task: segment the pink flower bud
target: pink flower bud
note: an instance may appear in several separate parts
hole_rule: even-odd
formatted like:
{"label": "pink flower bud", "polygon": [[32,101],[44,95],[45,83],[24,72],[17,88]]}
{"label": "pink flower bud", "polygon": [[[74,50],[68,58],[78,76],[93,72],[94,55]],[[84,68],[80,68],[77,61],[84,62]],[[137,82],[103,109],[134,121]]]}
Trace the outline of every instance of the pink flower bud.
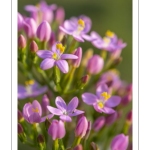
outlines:
{"label": "pink flower bud", "polygon": [[133,110],[129,111],[126,118],[127,118],[128,123],[130,123],[131,125],[132,121],[132,111]]}
{"label": "pink flower bud", "polygon": [[88,127],[86,132],[85,139],[87,140],[90,134],[91,128],[92,128],[92,124],[91,121],[88,121]]}
{"label": "pink flower bud", "polygon": [[111,150],[126,150],[128,146],[129,138],[130,137],[123,135],[125,134],[120,134],[116,136],[115,136],[112,141],[111,144]]}
{"label": "pink flower bud", "polygon": [[103,58],[102,58],[98,55],[93,55],[89,60],[87,66],[87,71],[91,74],[96,74],[100,72],[103,68],[104,62]]}
{"label": "pink flower bud", "polygon": [[123,105],[127,105],[131,100],[132,98],[130,94],[125,95],[122,99],[121,102]]}
{"label": "pink flower bud", "polygon": [[36,33],[37,27],[37,25],[34,19],[30,18],[26,18],[28,19],[25,19],[23,26],[24,30],[26,34],[29,38],[34,38]]}
{"label": "pink flower bud", "polygon": [[61,120],[57,121],[59,120],[53,120],[48,130],[48,134],[51,135],[51,136],[53,140],[60,139],[64,137],[66,133],[65,129],[64,124]]}
{"label": "pink flower bud", "polygon": [[18,120],[19,122],[24,119],[21,111],[19,109],[18,111]]}
{"label": "pink flower bud", "polygon": [[41,105],[42,107],[42,112],[46,114],[49,112],[47,108],[48,105],[49,107],[49,99],[46,94],[45,94],[42,99]]}
{"label": "pink flower bud", "polygon": [[20,35],[18,39],[18,48],[22,49],[26,47],[26,40],[23,35]]}
{"label": "pink flower bud", "polygon": [[81,82],[84,84],[88,82],[89,78],[89,75],[86,75],[81,78]]}
{"label": "pink flower bud", "polygon": [[80,118],[77,124],[75,131],[75,136],[77,137],[81,137],[82,139],[85,135],[88,127],[88,122],[85,116],[84,116]]}
{"label": "pink flower bud", "polygon": [[62,24],[64,20],[65,16],[65,13],[64,8],[60,7],[56,10],[56,16],[55,20],[60,24]]}
{"label": "pink flower bud", "polygon": [[37,36],[40,40],[41,41],[46,41],[47,42],[50,38],[51,32],[51,28],[48,22],[46,21],[44,21],[38,26],[36,34]]}
{"label": "pink flower bud", "polygon": [[50,48],[51,46],[52,48],[52,44],[53,46],[56,41],[55,33],[53,32],[51,32],[50,38],[48,43]]}
{"label": "pink flower bud", "polygon": [[32,52],[36,53],[38,50],[38,46],[36,42],[34,41],[33,40],[30,44],[30,48],[31,52]]}
{"label": "pink flower bud", "polygon": [[116,112],[112,114],[110,114],[110,115],[106,117],[106,121],[105,124],[107,125],[111,125],[115,122],[118,117],[118,113]]}
{"label": "pink flower bud", "polygon": [[80,144],[76,146],[73,150],[83,150],[83,148],[81,144]]}
{"label": "pink flower bud", "polygon": [[102,116],[102,117],[97,118],[93,124],[92,128],[96,131],[98,131],[104,126],[105,122],[105,117]]}
{"label": "pink flower bud", "polygon": [[82,48],[80,47],[76,49],[73,54],[79,57],[77,58],[79,59],[76,59],[72,60],[72,65],[76,68],[77,68],[81,65],[80,64],[82,57]]}
{"label": "pink flower bud", "polygon": [[38,143],[44,143],[45,139],[44,141],[44,136],[40,134],[39,134],[37,138]]}
{"label": "pink flower bud", "polygon": [[24,131],[22,126],[19,122],[18,124],[18,134],[22,134]]}

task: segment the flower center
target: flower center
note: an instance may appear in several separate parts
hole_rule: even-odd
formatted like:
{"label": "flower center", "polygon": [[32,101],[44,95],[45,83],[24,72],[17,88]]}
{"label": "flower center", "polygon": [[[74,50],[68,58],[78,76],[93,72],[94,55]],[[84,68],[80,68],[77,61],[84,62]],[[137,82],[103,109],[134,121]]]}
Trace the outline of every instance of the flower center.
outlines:
{"label": "flower center", "polygon": [[32,108],[32,111],[36,113],[40,112],[38,111],[40,110],[36,107],[37,108]]}
{"label": "flower center", "polygon": [[78,22],[78,31],[82,31],[85,27],[85,22],[81,19],[79,19]]}
{"label": "flower center", "polygon": [[108,36],[112,38],[115,34],[113,33],[115,32],[111,32],[109,29],[106,33],[106,36]]}
{"label": "flower center", "polygon": [[56,60],[58,59],[58,57],[57,53],[53,53],[52,58]]}
{"label": "flower center", "polygon": [[26,91],[29,95],[32,94],[32,89],[30,85],[29,85],[27,86],[26,87]]}
{"label": "flower center", "polygon": [[104,44],[104,46],[107,47],[110,43],[111,42],[110,38],[106,37],[103,38]]}
{"label": "flower center", "polygon": [[105,107],[104,106],[103,102],[98,102],[98,106],[101,108]]}
{"label": "flower center", "polygon": [[65,49],[65,48],[61,43],[57,43],[59,44],[56,44],[56,48],[61,52],[59,53],[63,53]]}
{"label": "flower center", "polygon": [[101,95],[104,99],[106,101],[112,96],[110,95],[106,92],[102,92],[104,93],[101,93]]}
{"label": "flower center", "polygon": [[27,80],[29,81],[25,81],[25,85],[28,86],[29,85],[33,85],[35,83],[34,80]]}

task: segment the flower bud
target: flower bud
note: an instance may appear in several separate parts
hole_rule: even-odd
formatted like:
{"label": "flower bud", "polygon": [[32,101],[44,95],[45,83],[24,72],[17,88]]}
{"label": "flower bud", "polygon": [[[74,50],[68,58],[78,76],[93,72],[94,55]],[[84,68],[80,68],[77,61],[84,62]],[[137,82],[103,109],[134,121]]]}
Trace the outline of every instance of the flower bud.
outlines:
{"label": "flower bud", "polygon": [[86,132],[85,139],[87,140],[90,134],[91,128],[92,128],[92,124],[91,121],[88,121],[88,127]]}
{"label": "flower bud", "polygon": [[81,65],[80,64],[82,57],[82,48],[80,47],[76,49],[73,54],[79,57],[77,58],[79,59],[76,59],[72,60],[72,63],[73,67],[77,68]]}
{"label": "flower bud", "polygon": [[65,129],[64,124],[61,120],[57,121],[59,120],[53,120],[48,130],[48,134],[52,137],[53,140],[60,139],[64,137],[66,133]]}
{"label": "flower bud", "polygon": [[106,121],[105,124],[108,125],[112,125],[116,120],[118,116],[118,113],[116,112],[112,114],[110,114],[110,115],[106,117]]}
{"label": "flower bud", "polygon": [[19,109],[18,112],[18,121],[21,122],[25,119],[24,118],[21,111]]}
{"label": "flower bud", "polygon": [[88,82],[89,78],[89,75],[86,75],[81,78],[81,82],[84,84]]}
{"label": "flower bud", "polygon": [[47,108],[47,107],[49,104],[49,99],[46,94],[45,94],[42,99],[41,105],[42,107],[42,112],[46,114],[49,112]]}
{"label": "flower bud", "polygon": [[18,134],[20,134],[24,133],[24,131],[22,126],[19,122],[18,125]]}
{"label": "flower bud", "polygon": [[45,139],[44,141],[44,136],[40,134],[39,134],[37,138],[37,141],[40,145],[40,143],[44,143]]}
{"label": "flower bud", "polygon": [[81,144],[77,145],[76,148],[75,146],[73,150],[83,150],[83,148]]}
{"label": "flower bud", "polygon": [[21,49],[25,48],[26,46],[26,40],[24,36],[22,35],[20,35],[18,39],[18,48]]}
{"label": "flower bud", "polygon": [[131,100],[132,98],[130,94],[125,95],[122,99],[121,102],[123,105],[127,105]]}
{"label": "flower bud", "polygon": [[[53,46],[56,41],[55,33],[53,32],[51,32],[50,38],[48,43],[50,48],[51,46],[52,48],[52,44]],[[62,43],[62,42],[61,41],[61,43]]]}
{"label": "flower bud", "polygon": [[85,135],[88,127],[88,122],[85,116],[84,116],[80,118],[77,124],[75,131],[75,136],[77,137],[81,137],[82,139]]}
{"label": "flower bud", "polygon": [[25,19],[23,26],[24,30],[26,34],[29,38],[34,38],[36,33],[37,27],[37,25],[34,19],[30,18],[26,18],[28,19]]}
{"label": "flower bud", "polygon": [[131,124],[132,122],[132,111],[133,110],[129,111],[126,117],[128,123]]}
{"label": "flower bud", "polygon": [[89,75],[86,75],[82,77],[77,83],[76,88],[79,89],[83,89],[86,84],[87,83],[89,79]]}
{"label": "flower bud", "polygon": [[103,69],[104,61],[99,55],[93,55],[89,60],[87,66],[87,71],[91,74],[97,74],[98,73]]}
{"label": "flower bud", "polygon": [[56,11],[56,15],[55,20],[60,24],[62,24],[64,20],[65,16],[65,12],[63,7],[59,7]]}
{"label": "flower bud", "polygon": [[111,144],[111,150],[126,150],[128,146],[129,138],[130,137],[123,135],[125,134],[120,134],[116,136],[115,136],[112,141]]}
{"label": "flower bud", "polygon": [[50,38],[51,32],[51,28],[48,22],[46,21],[44,21],[38,26],[36,34],[37,36],[40,40],[40,41],[44,41],[47,42]]}
{"label": "flower bud", "polygon": [[30,51],[34,53],[36,53],[38,50],[38,46],[35,41],[32,41],[30,44]]}
{"label": "flower bud", "polygon": [[93,142],[91,142],[90,147],[91,145],[91,149],[89,150],[99,150],[98,146]]}
{"label": "flower bud", "polygon": [[94,131],[98,131],[104,126],[105,122],[105,117],[102,116],[102,117],[97,118],[93,124],[92,128],[93,128]]}

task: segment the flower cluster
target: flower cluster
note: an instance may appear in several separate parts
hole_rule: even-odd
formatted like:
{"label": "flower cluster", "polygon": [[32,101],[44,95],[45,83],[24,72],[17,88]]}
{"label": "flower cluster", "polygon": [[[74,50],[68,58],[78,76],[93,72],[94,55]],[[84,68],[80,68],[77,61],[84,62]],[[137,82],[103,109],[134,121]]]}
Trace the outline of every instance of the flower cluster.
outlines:
{"label": "flower cluster", "polygon": [[[111,31],[107,31],[105,37],[102,38],[96,31],[91,31],[92,21],[88,16],[82,15],[65,20],[65,12],[63,8],[54,4],[48,5],[45,1],[41,1],[37,6],[29,5],[25,6],[25,10],[29,12],[30,16],[28,17],[18,13],[18,66],[19,72],[18,99],[18,137],[21,142],[42,150],[86,150],[90,149],[95,150],[102,149],[106,150],[108,147],[112,150],[123,150],[132,149],[132,111],[128,109],[131,105],[132,95],[132,83],[127,83],[121,79],[116,68],[121,61],[121,53],[127,44],[117,37],[115,33]],[[80,44],[86,44],[87,42],[91,43],[96,49],[83,49]]]}

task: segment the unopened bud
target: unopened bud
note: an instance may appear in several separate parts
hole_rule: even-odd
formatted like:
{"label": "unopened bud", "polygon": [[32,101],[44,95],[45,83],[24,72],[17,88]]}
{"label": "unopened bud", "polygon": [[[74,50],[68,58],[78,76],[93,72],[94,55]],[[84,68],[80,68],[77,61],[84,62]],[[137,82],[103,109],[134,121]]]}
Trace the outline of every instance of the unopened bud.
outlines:
{"label": "unopened bud", "polygon": [[93,142],[91,142],[90,147],[91,145],[90,150],[100,150],[97,145]]}
{"label": "unopened bud", "polygon": [[76,49],[73,54],[79,57],[77,58],[79,59],[76,59],[72,60],[72,63],[73,67],[77,68],[81,65],[80,64],[82,57],[82,48],[80,47]]}
{"label": "unopened bud", "polygon": [[49,104],[49,99],[47,95],[45,94],[42,98],[41,107],[42,105],[42,112],[46,114],[49,112],[47,108],[47,107]]}
{"label": "unopened bud", "polygon": [[104,126],[105,122],[105,117],[101,116],[102,117],[97,118],[93,124],[92,129],[93,127],[93,130],[97,132],[98,131]]}
{"label": "unopened bud", "polygon": [[25,48],[26,46],[26,40],[23,35],[20,35],[18,39],[18,48],[21,49]]}
{"label": "unopened bud", "polygon": [[88,127],[86,132],[85,139],[87,140],[90,134],[91,128],[92,128],[92,124],[91,121],[88,121]]}
{"label": "unopened bud", "polygon": [[38,50],[38,46],[36,42],[34,41],[33,40],[30,44],[30,48],[31,52],[36,53]]}
{"label": "unopened bud", "polygon": [[24,133],[24,131],[22,126],[19,122],[18,125],[18,134],[20,134]]}
{"label": "unopened bud", "polygon": [[19,109],[18,112],[18,121],[21,122],[25,119],[24,118],[21,111]]}
{"label": "unopened bud", "polygon": [[82,77],[77,83],[77,89],[83,89],[86,84],[87,84],[89,79],[89,75],[86,75]]}
{"label": "unopened bud", "polygon": [[45,139],[44,141],[44,136],[40,134],[39,134],[37,138],[37,142],[40,143],[44,143]]}
{"label": "unopened bud", "polygon": [[81,144],[77,145],[76,148],[75,146],[73,150],[83,150],[83,148]]}
{"label": "unopened bud", "polygon": [[56,10],[56,20],[59,24],[63,24],[61,23],[63,22],[65,17],[65,13],[64,8],[60,7]]}
{"label": "unopened bud", "polygon": [[130,111],[129,113],[128,111],[127,117],[126,115],[127,121],[130,125],[132,122],[132,111]]}

